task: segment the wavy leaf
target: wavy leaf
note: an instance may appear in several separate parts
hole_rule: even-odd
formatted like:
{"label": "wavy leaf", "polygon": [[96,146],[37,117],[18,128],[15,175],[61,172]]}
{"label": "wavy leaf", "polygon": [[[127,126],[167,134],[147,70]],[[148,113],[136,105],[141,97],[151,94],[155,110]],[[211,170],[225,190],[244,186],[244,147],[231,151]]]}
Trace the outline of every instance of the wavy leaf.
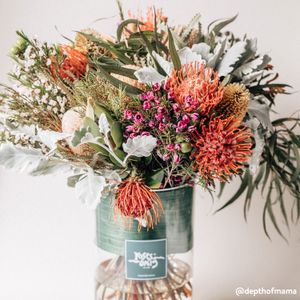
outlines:
{"label": "wavy leaf", "polygon": [[89,168],[89,172],[81,177],[75,186],[75,192],[78,199],[86,206],[91,209],[96,209],[97,205],[100,203],[102,192],[106,184],[105,178],[102,176],[95,174],[93,170]]}
{"label": "wavy leaf", "polygon": [[244,41],[240,41],[233,45],[226,53],[220,63],[218,67],[218,72],[219,76],[225,76],[231,73],[234,69],[234,67],[242,57],[246,50],[246,45],[248,44]]}
{"label": "wavy leaf", "polygon": [[132,139],[128,139],[126,143],[123,143],[123,147],[124,151],[128,154],[128,156],[142,157],[146,157],[150,156],[157,144],[157,139],[150,135],[151,136],[139,136],[135,137]]}

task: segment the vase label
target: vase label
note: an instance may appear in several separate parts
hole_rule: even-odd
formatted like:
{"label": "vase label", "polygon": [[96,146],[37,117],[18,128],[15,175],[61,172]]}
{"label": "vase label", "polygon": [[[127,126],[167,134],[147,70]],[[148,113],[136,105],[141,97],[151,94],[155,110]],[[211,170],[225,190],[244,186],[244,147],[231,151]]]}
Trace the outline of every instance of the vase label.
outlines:
{"label": "vase label", "polygon": [[159,239],[157,240],[125,240],[125,260],[126,264],[125,269],[127,279],[136,280],[152,280],[164,278],[167,276],[167,239]]}

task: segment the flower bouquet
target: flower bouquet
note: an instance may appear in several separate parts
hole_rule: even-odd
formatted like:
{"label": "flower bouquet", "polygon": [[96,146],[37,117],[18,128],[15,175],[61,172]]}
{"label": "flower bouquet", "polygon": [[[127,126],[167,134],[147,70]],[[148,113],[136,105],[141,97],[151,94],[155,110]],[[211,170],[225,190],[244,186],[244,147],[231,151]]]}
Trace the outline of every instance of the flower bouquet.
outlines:
{"label": "flower bouquet", "polygon": [[296,132],[300,119],[294,116],[270,121],[270,112],[277,94],[286,92],[288,85],[275,82],[279,74],[273,72],[270,56],[257,53],[257,41],[246,37],[239,39],[230,32],[224,32],[223,28],[237,18],[213,21],[204,31],[198,13],[188,25],[172,26],[161,10],[150,8],[146,17],[129,12],[126,18],[119,1],[120,19],[115,37],[89,29],[78,31],[74,41],[68,39],[66,44],[49,45],[18,31],[18,40],[10,54],[16,64],[15,70],[9,75],[13,82],[12,86],[4,85],[0,97],[1,124],[0,131],[0,164],[18,171],[23,171],[34,176],[64,172],[68,178],[68,185],[75,188],[77,197],[87,206],[96,210],[97,228],[97,246],[106,253],[107,259],[101,261],[96,273],[96,299],[192,299],[191,251],[193,244],[192,214],[193,210],[193,186],[198,185],[213,191],[217,182],[221,183],[221,190],[236,176],[242,180],[237,193],[219,209],[233,203],[245,192],[245,214],[249,209],[253,193],[256,189],[267,190],[263,217],[265,231],[268,235],[266,221],[268,216],[280,235],[284,236],[274,216],[274,206],[279,205],[287,226],[289,219],[283,193],[288,190],[295,202],[292,209],[293,220],[300,219],[300,137]]}

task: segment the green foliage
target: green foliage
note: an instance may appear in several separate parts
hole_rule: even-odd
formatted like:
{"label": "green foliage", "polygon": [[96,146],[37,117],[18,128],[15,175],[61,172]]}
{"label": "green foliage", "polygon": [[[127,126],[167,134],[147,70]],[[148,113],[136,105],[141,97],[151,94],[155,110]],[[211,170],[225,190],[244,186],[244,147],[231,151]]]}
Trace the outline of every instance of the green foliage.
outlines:
{"label": "green foliage", "polygon": [[113,86],[110,82],[93,72],[89,72],[85,78],[75,84],[74,91],[74,97],[78,105],[86,105],[88,99],[93,102],[94,102],[97,107],[94,107],[95,113],[99,116],[101,112],[112,113],[117,119],[121,119],[123,115],[123,111],[125,106],[128,101],[128,98],[124,90]]}
{"label": "green foliage", "polygon": [[[263,224],[266,235],[270,237],[268,230],[267,222],[268,218],[276,230],[285,239],[281,226],[275,216],[275,211],[279,209],[282,218],[286,227],[289,227],[290,221],[298,222],[300,218],[300,135],[294,132],[300,129],[300,118],[284,118],[278,119],[272,122],[274,130],[265,139],[265,145],[259,169],[256,174],[251,174],[248,169],[241,178],[241,183],[239,188],[236,192],[218,211],[219,211],[235,202],[245,193],[244,212],[245,218],[247,218],[247,214],[251,206],[251,201],[255,190],[261,190],[262,197],[265,197],[265,205],[263,213]],[[286,196],[286,192],[290,194],[294,202],[291,207],[289,200]]]}
{"label": "green foliage", "polygon": [[181,68],[181,64],[180,59],[179,57],[175,46],[173,37],[170,29],[168,29],[169,47],[170,54],[174,67],[175,70],[179,70]]}

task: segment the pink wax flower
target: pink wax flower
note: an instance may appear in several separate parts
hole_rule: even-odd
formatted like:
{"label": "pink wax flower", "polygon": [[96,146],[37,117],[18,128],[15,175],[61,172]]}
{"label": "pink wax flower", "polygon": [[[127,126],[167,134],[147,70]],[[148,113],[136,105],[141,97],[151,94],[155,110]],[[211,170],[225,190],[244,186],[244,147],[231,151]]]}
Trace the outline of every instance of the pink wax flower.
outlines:
{"label": "pink wax flower", "polygon": [[166,147],[168,151],[173,151],[174,149],[174,145],[172,144],[168,144],[167,147]]}
{"label": "pink wax flower", "polygon": [[128,120],[131,120],[133,116],[132,111],[127,109],[125,109],[124,114],[124,118]]}
{"label": "pink wax flower", "polygon": [[187,124],[183,121],[179,121],[177,125],[176,132],[180,132],[187,128]]}
{"label": "pink wax flower", "polygon": [[174,99],[174,97],[175,97],[173,92],[171,91],[170,93],[169,91],[167,97],[169,101],[170,100]]}
{"label": "pink wax flower", "polygon": [[150,128],[154,128],[155,126],[155,122],[151,120],[152,121],[149,121],[148,125]]}
{"label": "pink wax flower", "polygon": [[154,95],[153,91],[148,91],[146,94],[146,98],[145,96],[146,99],[144,100],[150,100],[150,101],[155,99],[155,95]]}
{"label": "pink wax flower", "polygon": [[155,113],[155,118],[159,121],[163,120],[164,116],[162,113],[157,113],[156,115]]}
{"label": "pink wax flower", "polygon": [[154,100],[156,105],[159,106],[160,106],[161,102],[159,98],[157,98]]}
{"label": "pink wax flower", "polygon": [[160,122],[158,127],[161,132],[162,132],[166,129],[166,125],[162,123],[161,124]]}
{"label": "pink wax flower", "polygon": [[141,124],[143,122],[144,118],[142,114],[138,112],[138,113],[135,114],[134,118],[134,122],[138,124]]}
{"label": "pink wax flower", "polygon": [[169,91],[170,90],[170,86],[169,81],[167,81],[165,82],[163,87],[165,91]]}
{"label": "pink wax flower", "polygon": [[138,135],[135,133],[131,133],[129,136],[130,139],[132,139],[136,137]]}
{"label": "pink wax flower", "polygon": [[176,150],[180,151],[181,149],[181,145],[179,144],[175,144],[175,150]]}
{"label": "pink wax flower", "polygon": [[190,118],[186,115],[185,114],[182,118],[182,121],[186,124],[188,124],[190,122]]}
{"label": "pink wax flower", "polygon": [[199,120],[199,114],[197,113],[193,113],[191,116],[192,120],[195,122]]}
{"label": "pink wax flower", "polygon": [[173,109],[175,113],[176,113],[180,112],[180,108],[179,104],[175,103],[172,105],[172,107]]}
{"label": "pink wax flower", "polygon": [[134,126],[133,125],[130,125],[126,126],[126,131],[129,132],[133,132],[134,128]]}
{"label": "pink wax flower", "polygon": [[142,136],[149,136],[151,134],[149,132],[145,131],[143,131],[141,135]]}
{"label": "pink wax flower", "polygon": [[174,153],[173,159],[174,163],[179,164],[180,160],[180,156],[176,153],[175,155]]}
{"label": "pink wax flower", "polygon": [[133,126],[133,132],[136,133],[140,133],[141,130],[142,129],[137,126]]}
{"label": "pink wax flower", "polygon": [[147,94],[145,93],[141,93],[143,94],[139,94],[141,95],[139,96],[142,101],[147,100]]}
{"label": "pink wax flower", "polygon": [[196,126],[194,125],[190,126],[188,128],[189,133],[190,132],[192,132],[196,130]]}
{"label": "pink wax flower", "polygon": [[164,161],[168,161],[170,157],[168,154],[164,154],[162,157],[163,162]]}
{"label": "pink wax flower", "polygon": [[182,178],[179,176],[173,176],[172,179],[174,183],[178,184],[182,182]]}
{"label": "pink wax flower", "polygon": [[159,83],[154,83],[156,84],[152,85],[152,90],[155,92],[161,91],[160,90],[161,87]]}
{"label": "pink wax flower", "polygon": [[167,114],[167,111],[165,107],[160,107],[162,106],[158,107],[157,112],[157,113],[164,114],[164,115]]}
{"label": "pink wax flower", "polygon": [[184,102],[185,108],[197,109],[198,105],[198,101],[194,99],[193,98],[192,96],[188,95],[187,97],[186,95]]}
{"label": "pink wax flower", "polygon": [[143,104],[143,109],[146,110],[150,109],[151,107],[151,102],[147,100],[147,102],[146,100]]}

